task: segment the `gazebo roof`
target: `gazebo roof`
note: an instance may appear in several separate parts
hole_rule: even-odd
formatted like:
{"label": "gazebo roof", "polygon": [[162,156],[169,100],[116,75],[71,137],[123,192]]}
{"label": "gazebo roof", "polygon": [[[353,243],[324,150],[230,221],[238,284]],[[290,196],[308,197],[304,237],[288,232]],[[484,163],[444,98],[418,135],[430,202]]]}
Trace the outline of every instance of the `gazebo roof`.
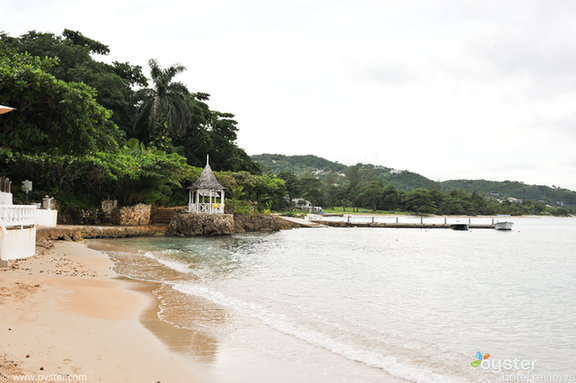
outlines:
{"label": "gazebo roof", "polygon": [[199,189],[218,190],[223,190],[225,189],[217,180],[208,162],[207,163],[203,171],[197,181],[192,184],[188,189],[192,189],[195,190]]}

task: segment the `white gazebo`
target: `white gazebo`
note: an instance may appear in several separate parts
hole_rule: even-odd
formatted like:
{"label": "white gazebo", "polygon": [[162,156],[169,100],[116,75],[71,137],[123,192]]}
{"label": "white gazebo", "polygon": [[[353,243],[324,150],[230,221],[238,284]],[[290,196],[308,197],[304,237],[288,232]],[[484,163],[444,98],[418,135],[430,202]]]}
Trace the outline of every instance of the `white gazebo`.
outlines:
{"label": "white gazebo", "polygon": [[202,173],[196,182],[189,187],[189,202],[188,209],[189,213],[222,214],[224,213],[225,189],[217,180],[209,164],[209,160],[207,156],[207,163]]}

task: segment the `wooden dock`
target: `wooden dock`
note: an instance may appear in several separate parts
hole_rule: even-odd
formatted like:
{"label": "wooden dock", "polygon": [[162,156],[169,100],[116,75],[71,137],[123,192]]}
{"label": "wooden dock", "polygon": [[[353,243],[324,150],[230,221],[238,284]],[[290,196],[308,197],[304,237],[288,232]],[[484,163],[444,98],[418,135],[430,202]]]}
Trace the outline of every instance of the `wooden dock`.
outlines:
{"label": "wooden dock", "polygon": [[[378,228],[399,228],[422,229],[450,229],[452,224],[446,223],[428,223],[422,222],[410,223],[392,222],[388,223],[374,222],[356,222],[338,221],[316,220],[312,220],[311,222],[333,227],[355,227]],[[469,229],[493,229],[496,227],[492,224],[472,224],[468,224]]]}

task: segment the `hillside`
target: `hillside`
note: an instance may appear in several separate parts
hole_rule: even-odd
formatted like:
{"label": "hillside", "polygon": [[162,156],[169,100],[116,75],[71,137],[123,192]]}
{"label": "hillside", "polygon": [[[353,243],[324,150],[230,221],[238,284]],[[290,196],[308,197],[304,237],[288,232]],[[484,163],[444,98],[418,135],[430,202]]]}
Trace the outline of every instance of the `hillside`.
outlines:
{"label": "hillside", "polygon": [[[344,178],[346,170],[351,167],[316,156],[312,155],[301,155],[289,156],[277,154],[262,154],[251,156],[252,160],[262,165],[265,172],[272,174],[278,174],[282,172],[290,172],[299,177],[314,177],[322,179],[326,177],[333,177],[333,179]],[[400,171],[390,168],[369,164],[357,164],[358,170],[360,176],[373,175],[384,180],[387,185],[391,185],[402,191],[411,190],[420,187],[428,187],[435,182],[417,173],[406,171]]]}
{"label": "hillside", "polygon": [[348,166],[339,163],[330,161],[313,155],[301,155],[289,156],[277,154],[262,154],[250,156],[252,160],[262,165],[265,171],[276,174],[283,172],[291,172],[297,175],[326,173],[331,171],[338,172],[344,171]]}
{"label": "hillside", "polygon": [[512,197],[524,200],[537,201],[556,206],[563,206],[576,207],[576,192],[567,189],[557,188],[553,188],[542,185],[528,185],[521,182],[513,181],[502,181],[504,182],[481,180],[449,180],[441,182],[441,186],[443,190],[447,190],[462,189],[468,191],[473,191],[494,198],[505,198]]}
{"label": "hillside", "polygon": [[[386,185],[391,185],[402,191],[407,191],[422,187],[424,188],[435,187],[444,191],[448,191],[460,189],[481,194],[489,198],[500,199],[505,199],[510,197],[522,200],[538,201],[554,206],[563,206],[576,208],[576,192],[566,189],[549,187],[542,185],[528,185],[521,182],[511,181],[463,180],[450,180],[437,183],[419,174],[404,170],[400,170],[369,164],[357,164],[359,176],[369,175],[376,176],[384,181]],[[252,160],[262,165],[265,172],[273,174],[278,174],[282,172],[291,172],[300,177],[316,177],[322,179],[326,177],[343,178],[350,167],[337,162],[333,162],[317,156],[311,155],[288,156],[277,154],[262,154],[251,156]]]}

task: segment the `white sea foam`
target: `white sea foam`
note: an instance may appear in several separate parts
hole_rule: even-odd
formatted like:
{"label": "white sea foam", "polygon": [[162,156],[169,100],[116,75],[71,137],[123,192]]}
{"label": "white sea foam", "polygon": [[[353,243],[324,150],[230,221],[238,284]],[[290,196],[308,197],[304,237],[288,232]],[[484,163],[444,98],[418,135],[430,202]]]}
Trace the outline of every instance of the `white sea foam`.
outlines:
{"label": "white sea foam", "polygon": [[164,259],[156,256],[154,253],[150,252],[146,252],[142,255],[150,259],[152,259],[165,266],[173,270],[183,273],[191,273],[191,271],[188,265],[181,262]]}
{"label": "white sea foam", "polygon": [[202,297],[220,305],[230,308],[256,319],[270,328],[320,347],[351,360],[363,363],[368,366],[381,369],[394,376],[419,383],[458,382],[463,381],[454,377],[442,375],[426,369],[398,362],[396,358],[389,356],[385,356],[377,352],[340,341],[329,336],[329,335],[295,323],[284,315],[273,312],[257,304],[244,301],[204,287],[187,282],[173,284],[174,289],[183,293]]}

